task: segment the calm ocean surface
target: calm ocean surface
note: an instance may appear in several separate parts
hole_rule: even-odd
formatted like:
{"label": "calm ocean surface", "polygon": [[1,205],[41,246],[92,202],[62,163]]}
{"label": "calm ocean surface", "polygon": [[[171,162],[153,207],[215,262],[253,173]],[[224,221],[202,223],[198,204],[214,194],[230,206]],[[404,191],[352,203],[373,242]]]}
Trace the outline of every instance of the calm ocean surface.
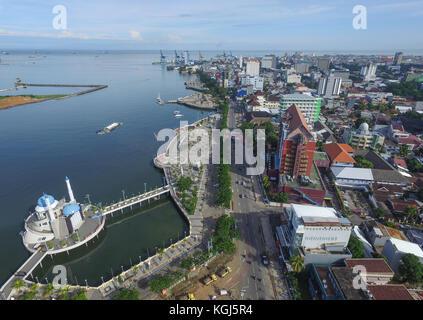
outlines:
{"label": "calm ocean surface", "polygon": [[[174,105],[159,106],[155,101],[159,93],[164,100],[172,99],[189,94],[183,84],[188,78],[174,71],[167,71],[159,65],[151,65],[159,58],[157,53],[44,53],[12,52],[1,56],[0,75],[0,89],[13,87],[15,78],[19,77],[26,83],[107,84],[108,88],[89,94],[58,101],[49,101],[0,110],[0,219],[0,283],[4,282],[29,255],[22,245],[19,233],[23,228],[23,222],[35,205],[38,197],[47,192],[57,198],[67,196],[65,178],[69,175],[75,196],[81,202],[86,202],[85,195],[89,193],[92,203],[107,203],[121,199],[123,189],[127,196],[144,191],[144,182],[148,189],[163,184],[162,173],[153,167],[152,159],[161,143],[155,141],[154,134],[163,128],[177,128],[180,120],[173,117],[173,110],[178,109],[190,123],[204,117],[207,113]],[[131,223],[124,222],[108,229],[106,240],[92,254],[72,264],[72,274],[79,274],[78,278],[97,278],[108,270],[129,264],[129,258],[142,254],[147,247],[153,248],[183,232],[187,226],[172,204],[168,203],[132,218]],[[75,92],[74,88],[38,88],[34,87],[0,94],[52,94]],[[125,123],[110,134],[98,136],[95,132],[116,120]]]}

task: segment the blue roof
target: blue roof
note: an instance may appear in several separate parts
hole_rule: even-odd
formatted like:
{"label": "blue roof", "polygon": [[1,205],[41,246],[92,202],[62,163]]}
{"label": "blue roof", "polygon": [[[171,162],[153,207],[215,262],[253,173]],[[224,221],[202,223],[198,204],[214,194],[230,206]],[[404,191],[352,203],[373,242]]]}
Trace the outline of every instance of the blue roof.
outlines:
{"label": "blue roof", "polygon": [[76,204],[70,204],[66,206],[65,206],[63,210],[63,214],[66,216],[69,216],[80,211],[80,206]]}
{"label": "blue roof", "polygon": [[51,206],[53,204],[55,200],[53,196],[46,194],[44,195],[38,199],[38,203],[37,201],[38,206],[47,208],[47,203],[46,199],[48,199]]}

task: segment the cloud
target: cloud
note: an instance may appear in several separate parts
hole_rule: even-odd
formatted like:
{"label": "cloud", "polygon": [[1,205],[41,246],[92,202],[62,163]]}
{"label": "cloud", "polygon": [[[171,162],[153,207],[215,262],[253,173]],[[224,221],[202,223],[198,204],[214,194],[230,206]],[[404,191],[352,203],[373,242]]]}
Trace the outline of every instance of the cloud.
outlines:
{"label": "cloud", "polygon": [[135,40],[143,40],[139,31],[137,31],[131,30],[130,33],[131,38]]}

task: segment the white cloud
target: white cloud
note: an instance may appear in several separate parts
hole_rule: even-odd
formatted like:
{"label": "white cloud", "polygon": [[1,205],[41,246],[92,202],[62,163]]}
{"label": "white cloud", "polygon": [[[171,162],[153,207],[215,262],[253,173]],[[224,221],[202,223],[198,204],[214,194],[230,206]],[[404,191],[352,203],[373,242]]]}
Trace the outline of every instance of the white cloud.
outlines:
{"label": "white cloud", "polygon": [[135,40],[143,40],[139,31],[137,31],[131,30],[130,33],[131,38]]}

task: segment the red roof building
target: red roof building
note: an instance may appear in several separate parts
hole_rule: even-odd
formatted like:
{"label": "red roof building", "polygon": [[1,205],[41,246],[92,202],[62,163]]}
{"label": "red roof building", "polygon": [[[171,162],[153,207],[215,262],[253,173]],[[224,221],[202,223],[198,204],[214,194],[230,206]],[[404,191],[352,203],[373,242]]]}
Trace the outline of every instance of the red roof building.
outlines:
{"label": "red roof building", "polygon": [[310,176],[313,164],[314,155],[316,144],[310,129],[299,107],[294,104],[287,109],[281,124],[281,130],[279,146],[280,166],[280,173],[289,175],[294,178],[301,176]]}
{"label": "red roof building", "polygon": [[415,300],[404,285],[395,285],[391,284],[389,285],[368,285],[367,287],[370,292],[375,300]]}
{"label": "red roof building", "polygon": [[323,147],[330,159],[333,166],[353,166],[356,162],[352,156],[354,153],[354,149],[349,145],[347,144],[332,143],[328,144],[325,144]]}

